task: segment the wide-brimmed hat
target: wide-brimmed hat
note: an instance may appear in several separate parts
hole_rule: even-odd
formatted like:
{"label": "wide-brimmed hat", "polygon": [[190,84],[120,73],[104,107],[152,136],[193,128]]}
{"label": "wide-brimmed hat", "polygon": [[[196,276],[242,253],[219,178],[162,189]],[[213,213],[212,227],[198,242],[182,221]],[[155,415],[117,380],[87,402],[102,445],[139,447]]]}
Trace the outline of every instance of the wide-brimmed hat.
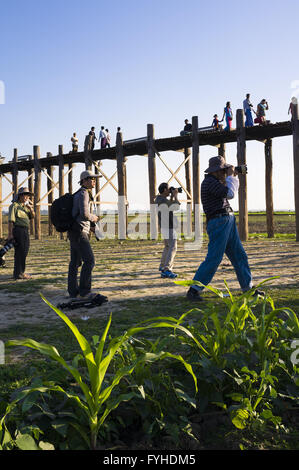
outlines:
{"label": "wide-brimmed hat", "polygon": [[32,195],[30,196],[34,195],[33,193],[29,191],[28,187],[22,187],[20,188],[19,189],[17,194],[17,198],[18,197],[23,194],[30,195]]}
{"label": "wide-brimmed hat", "polygon": [[88,178],[98,178],[103,176],[101,175],[92,173],[92,172],[88,170],[84,170],[86,171],[81,172],[80,177],[80,182],[85,179]]}
{"label": "wide-brimmed hat", "polygon": [[209,166],[205,171],[205,173],[209,173],[214,172],[220,170],[224,170],[233,166],[234,165],[228,164],[226,163],[224,157],[220,156],[216,156],[209,159]]}

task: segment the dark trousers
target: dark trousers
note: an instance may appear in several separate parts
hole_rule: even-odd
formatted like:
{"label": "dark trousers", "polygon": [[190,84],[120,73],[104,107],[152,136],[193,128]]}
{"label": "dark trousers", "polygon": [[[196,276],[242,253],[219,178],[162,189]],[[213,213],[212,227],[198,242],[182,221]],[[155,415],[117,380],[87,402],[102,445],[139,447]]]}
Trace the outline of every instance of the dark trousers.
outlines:
{"label": "dark trousers", "polygon": [[[76,297],[78,294],[84,296],[90,293],[91,289],[91,277],[93,268],[95,264],[94,256],[89,239],[88,234],[74,230],[68,232],[70,243],[70,259],[68,275],[68,292],[71,297]],[[79,284],[78,282],[78,269],[82,264]]]}
{"label": "dark trousers", "polygon": [[12,232],[15,242],[14,266],[14,270],[13,275],[14,279],[19,278],[25,272],[26,258],[28,254],[29,250],[30,242],[29,231],[27,227],[23,227],[15,225]]}

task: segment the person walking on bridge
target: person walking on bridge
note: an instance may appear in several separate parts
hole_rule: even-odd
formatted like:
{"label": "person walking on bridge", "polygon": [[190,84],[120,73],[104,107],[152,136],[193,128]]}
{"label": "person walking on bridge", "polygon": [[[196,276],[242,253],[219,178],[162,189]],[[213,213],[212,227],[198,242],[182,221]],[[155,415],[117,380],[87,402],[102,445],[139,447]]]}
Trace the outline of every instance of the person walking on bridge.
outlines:
{"label": "person walking on bridge", "polygon": [[258,105],[256,114],[257,116],[254,122],[258,123],[261,125],[265,125],[267,124],[266,117],[266,110],[270,109],[269,108],[268,103],[266,100],[267,99],[262,99],[260,103]]}
{"label": "person walking on bridge", "polygon": [[231,130],[231,126],[233,118],[233,113],[231,107],[231,103],[229,102],[227,102],[225,107],[222,119],[222,122],[225,116],[226,122],[226,126],[224,130],[229,131]]}
{"label": "person walking on bridge", "polygon": [[251,109],[253,106],[250,100],[250,93],[246,94],[246,98],[243,102],[243,107],[244,113],[246,117],[245,123],[245,127],[251,127],[255,124],[253,122],[252,111]]}

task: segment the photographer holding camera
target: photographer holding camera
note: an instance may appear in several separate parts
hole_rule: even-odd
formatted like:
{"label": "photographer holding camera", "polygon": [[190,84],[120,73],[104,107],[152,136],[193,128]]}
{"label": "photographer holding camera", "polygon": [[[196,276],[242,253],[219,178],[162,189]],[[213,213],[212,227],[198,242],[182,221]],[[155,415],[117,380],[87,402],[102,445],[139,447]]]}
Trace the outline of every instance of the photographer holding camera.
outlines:
{"label": "photographer holding camera", "polygon": [[[242,291],[245,292],[252,288],[252,278],[247,256],[240,240],[233,211],[229,203],[229,199],[233,199],[238,192],[239,184],[238,173],[246,173],[246,166],[236,167],[226,163],[222,156],[216,156],[209,159],[209,166],[205,171],[206,175],[201,186],[201,198],[204,211],[206,215],[207,227],[207,232],[209,237],[208,252],[206,257],[199,267],[193,279],[200,282],[205,286],[210,283],[220,264],[225,253],[234,267]],[[190,300],[201,301],[200,292],[205,288],[198,285],[194,285],[187,291],[187,298]],[[264,295],[262,291],[255,290],[255,295]]]}
{"label": "photographer holding camera", "polygon": [[[101,175],[94,174],[89,170],[81,172],[79,183],[81,187],[74,195],[74,199],[72,213],[75,222],[72,227],[68,232],[68,237],[70,241],[70,259],[68,275],[68,291],[71,298],[86,299],[92,297],[91,290],[92,273],[95,263],[94,255],[89,241],[90,233],[93,229],[92,227],[98,222],[99,218],[97,215],[91,213],[90,206],[93,200],[92,191],[95,186],[96,181]],[[80,280],[78,284],[78,270],[83,262],[80,274]]]}
{"label": "photographer holding camera", "polygon": [[[176,230],[179,225],[177,219],[174,215],[173,212],[179,209],[180,205],[178,198],[178,193],[183,191],[181,188],[177,188],[169,187],[167,183],[161,183],[158,189],[159,193],[155,200],[155,204],[157,204],[158,209],[158,221],[161,232],[164,239],[164,249],[161,258],[159,270],[161,271],[161,278],[176,278],[177,274],[173,273],[172,269],[177,248],[177,235]],[[169,195],[171,199],[168,199]]]}
{"label": "photographer holding camera", "polygon": [[13,276],[14,280],[23,279],[31,279],[30,275],[25,273],[26,258],[28,254],[30,245],[29,228],[30,220],[35,216],[32,204],[29,197],[33,195],[27,187],[21,187],[17,194],[16,200],[9,206],[8,227],[8,238],[13,244],[15,249],[14,258],[14,269]]}

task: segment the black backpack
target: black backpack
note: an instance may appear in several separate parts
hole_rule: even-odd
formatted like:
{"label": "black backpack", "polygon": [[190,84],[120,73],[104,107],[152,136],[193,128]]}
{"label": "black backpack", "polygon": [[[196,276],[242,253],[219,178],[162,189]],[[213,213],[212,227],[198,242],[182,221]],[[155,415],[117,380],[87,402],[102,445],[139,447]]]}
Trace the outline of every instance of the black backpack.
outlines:
{"label": "black backpack", "polygon": [[75,221],[72,216],[73,200],[74,194],[67,193],[55,200],[52,204],[50,212],[51,221],[55,228],[57,232],[65,232],[71,229],[72,226]]}

